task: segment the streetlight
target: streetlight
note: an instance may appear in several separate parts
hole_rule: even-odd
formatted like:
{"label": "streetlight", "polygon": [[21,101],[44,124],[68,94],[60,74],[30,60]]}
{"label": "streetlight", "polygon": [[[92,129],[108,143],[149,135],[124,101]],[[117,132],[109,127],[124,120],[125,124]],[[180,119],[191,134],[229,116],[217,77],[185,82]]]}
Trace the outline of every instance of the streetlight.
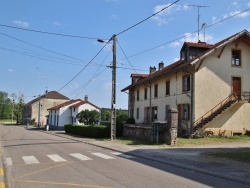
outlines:
{"label": "streetlight", "polygon": [[[112,68],[112,88],[111,105],[111,141],[112,141],[116,139],[116,35],[114,35],[112,36],[113,44],[113,65],[111,66]],[[102,43],[106,41],[99,39],[97,41]]]}

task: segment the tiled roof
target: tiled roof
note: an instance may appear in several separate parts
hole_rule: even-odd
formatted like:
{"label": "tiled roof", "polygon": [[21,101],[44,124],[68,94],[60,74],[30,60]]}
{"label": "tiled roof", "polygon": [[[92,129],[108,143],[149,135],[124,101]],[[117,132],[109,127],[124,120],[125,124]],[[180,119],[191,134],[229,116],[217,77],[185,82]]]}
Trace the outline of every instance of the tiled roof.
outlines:
{"label": "tiled roof", "polygon": [[58,99],[65,100],[69,100],[69,98],[63,95],[56,91],[51,91],[46,94],[42,95],[41,96],[36,98],[25,104],[25,106],[29,106],[38,101],[40,101],[38,100],[43,98],[52,99]]}
{"label": "tiled roof", "polygon": [[101,108],[93,104],[88,101],[82,101],[80,102],[79,102],[70,106],[71,107],[78,107],[85,104],[89,104],[93,106],[98,109],[102,109]]}
{"label": "tiled roof", "polygon": [[206,42],[200,42],[196,43],[190,42],[186,42],[184,43],[191,47],[202,48],[208,48],[209,49],[214,47],[214,45],[205,43]]}
{"label": "tiled roof", "polygon": [[187,62],[185,62],[182,60],[177,61],[165,67],[161,70],[157,71],[145,78],[135,83],[128,86],[121,90],[122,92],[135,87],[136,86],[140,85],[153,79],[160,78],[161,76],[165,76],[171,74],[188,65],[195,63],[201,59],[201,58],[210,54],[217,48],[223,45],[225,45],[229,42],[243,36],[243,35],[247,35],[249,40],[243,39],[250,47],[250,33],[246,30],[244,30],[231,36],[219,42],[214,45],[203,43],[196,43],[186,42],[189,46],[196,47],[209,48],[205,52],[201,54],[197,57]]}
{"label": "tiled roof", "polygon": [[149,74],[143,74],[133,73],[132,72],[131,77],[141,77],[145,78],[149,76]]}
{"label": "tiled roof", "polygon": [[58,110],[63,107],[66,106],[67,106],[76,102],[80,102],[83,100],[79,99],[75,99],[77,100],[71,100],[64,103],[58,105],[50,108],[46,110]]}

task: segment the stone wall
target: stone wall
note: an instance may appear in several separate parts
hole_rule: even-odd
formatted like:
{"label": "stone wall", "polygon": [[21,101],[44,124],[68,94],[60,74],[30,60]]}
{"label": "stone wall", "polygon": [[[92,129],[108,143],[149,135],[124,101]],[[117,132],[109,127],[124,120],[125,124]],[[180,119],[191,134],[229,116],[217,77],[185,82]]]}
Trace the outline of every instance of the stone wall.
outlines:
{"label": "stone wall", "polygon": [[145,140],[150,141],[151,139],[152,134],[152,130],[151,126],[143,126],[131,124],[124,124],[123,129],[123,136],[128,138],[133,139]]}

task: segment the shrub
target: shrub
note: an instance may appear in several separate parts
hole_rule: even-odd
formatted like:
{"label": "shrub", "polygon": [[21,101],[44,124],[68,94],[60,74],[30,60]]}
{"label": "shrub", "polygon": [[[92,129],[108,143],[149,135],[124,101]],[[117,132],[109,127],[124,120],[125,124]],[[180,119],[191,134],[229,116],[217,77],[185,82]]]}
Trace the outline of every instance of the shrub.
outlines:
{"label": "shrub", "polygon": [[67,133],[76,134],[82,136],[92,138],[106,138],[110,137],[110,127],[106,126],[88,126],[76,125],[68,124],[64,126],[66,134]]}
{"label": "shrub", "polygon": [[126,123],[131,124],[135,124],[135,119],[133,118],[128,118],[126,121]]}

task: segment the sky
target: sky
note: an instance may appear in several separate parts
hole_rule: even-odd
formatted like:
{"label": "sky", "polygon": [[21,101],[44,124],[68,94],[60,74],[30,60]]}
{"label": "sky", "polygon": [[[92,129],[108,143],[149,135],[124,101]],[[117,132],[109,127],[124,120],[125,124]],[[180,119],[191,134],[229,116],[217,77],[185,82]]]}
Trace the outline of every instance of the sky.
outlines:
{"label": "sky", "polygon": [[[0,91],[4,91],[10,94],[14,93],[24,95],[25,104],[38,96],[44,94],[46,90],[51,91],[55,90],[71,99],[83,99],[86,94],[90,102],[102,108],[111,108],[112,69],[110,67],[113,58],[112,49],[113,41],[107,42],[113,35],[117,35],[116,50],[117,65],[116,74],[116,109],[128,109],[128,94],[120,90],[131,84],[131,73],[149,74],[149,66],[156,66],[163,61],[166,66],[178,60],[181,47],[185,41],[198,42],[198,24],[199,26],[199,40],[213,44],[245,29],[250,30],[250,0],[159,0],[64,0],[45,0],[41,1],[27,0],[0,0]],[[96,40],[101,38],[106,43],[101,43]],[[199,25],[198,22],[198,6],[202,6],[199,10]],[[205,23],[205,29],[201,27]],[[169,7],[162,11],[164,7]]]}

